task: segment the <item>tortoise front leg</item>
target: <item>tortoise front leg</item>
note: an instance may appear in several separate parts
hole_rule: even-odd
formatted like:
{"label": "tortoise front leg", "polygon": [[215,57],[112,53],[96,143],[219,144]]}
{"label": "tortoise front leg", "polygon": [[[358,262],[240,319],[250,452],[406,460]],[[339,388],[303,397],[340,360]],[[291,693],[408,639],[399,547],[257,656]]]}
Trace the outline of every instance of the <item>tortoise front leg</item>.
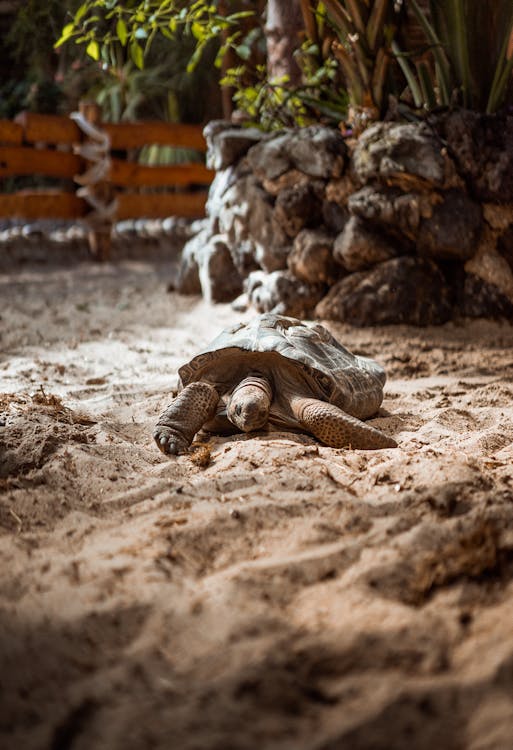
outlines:
{"label": "tortoise front leg", "polygon": [[291,408],[296,417],[305,429],[327,445],[334,448],[349,447],[356,449],[376,449],[397,447],[396,441],[369,425],[347,414],[335,405],[315,399],[295,397],[291,401]]}
{"label": "tortoise front leg", "polygon": [[156,425],[153,436],[160,450],[167,454],[177,454],[181,452],[186,452],[194,437],[201,427],[215,415],[219,396],[214,386],[204,382],[194,382],[185,387],[161,415]]}

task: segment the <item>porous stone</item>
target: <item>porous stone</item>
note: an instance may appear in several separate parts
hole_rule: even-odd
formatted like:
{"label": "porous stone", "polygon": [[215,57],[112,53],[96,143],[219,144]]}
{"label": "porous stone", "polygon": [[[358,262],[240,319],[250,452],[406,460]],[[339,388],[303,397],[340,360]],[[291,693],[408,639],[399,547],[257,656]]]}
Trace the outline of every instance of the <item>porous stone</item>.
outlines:
{"label": "porous stone", "polygon": [[212,228],[209,220],[203,220],[201,228],[183,247],[180,265],[176,282],[174,286],[179,293],[188,295],[201,294],[202,290],[199,275],[199,266],[196,256],[207,243],[212,235]]}
{"label": "porous stone", "polygon": [[499,253],[507,262],[512,272],[513,272],[513,223],[497,238],[497,249]]}
{"label": "porous stone", "polygon": [[458,259],[464,261],[472,257],[476,251],[482,227],[482,211],[480,206],[465,194],[458,190],[450,190],[443,194],[443,201],[433,206],[432,215],[421,220],[417,235],[417,246],[419,254],[435,258],[448,259]]}
{"label": "porous stone", "polygon": [[358,271],[389,259],[398,254],[395,246],[381,233],[372,228],[372,226],[356,216],[351,216],[343,230],[336,238],[333,249],[333,255],[336,261],[349,271]]}
{"label": "porous stone", "polygon": [[333,255],[333,248],[334,240],[333,236],[322,230],[312,230],[304,229],[295,237],[293,248],[287,259],[288,268],[295,276],[304,281],[311,284],[325,283],[330,284],[340,277],[342,269],[335,261]]}
{"label": "porous stone", "polygon": [[513,225],[513,204],[484,203],[482,206],[484,219],[491,228],[503,231],[504,230]]}
{"label": "porous stone", "polygon": [[[440,305],[440,321],[447,317],[449,287],[460,309],[465,298],[464,288],[475,290],[479,282],[479,301],[467,308],[474,314],[480,309],[508,311],[501,298],[513,301],[513,201],[504,202],[513,191],[511,145],[513,141],[513,115],[488,116],[456,111],[430,117],[428,122],[376,123],[351,142],[351,164],[347,170],[347,144],[336,129],[317,126],[268,134],[252,133],[224,122],[212,123],[208,136],[224,168],[218,170],[210,190],[207,211],[210,235],[201,231],[197,246],[186,245],[178,283],[179,289],[197,294],[201,289],[208,298],[232,298],[241,281],[257,270],[266,272],[252,277],[251,286],[258,309],[287,311],[297,316],[312,303],[312,285],[346,284],[358,316],[363,320],[365,303],[379,293],[381,301],[375,302],[376,309],[388,306],[389,310],[371,317],[389,321],[436,322],[436,316],[428,306]],[[401,305],[416,289],[421,302],[405,313]],[[347,320],[351,319],[348,307],[343,309]],[[300,301],[294,307],[294,294]]]}
{"label": "porous stone", "polygon": [[341,175],[344,169],[347,151],[346,143],[339,131],[332,128],[317,125],[313,125],[296,131],[295,137],[290,138],[288,148],[291,161],[295,168],[311,177],[329,179]]}
{"label": "porous stone", "polygon": [[339,281],[318,304],[315,311],[316,316],[322,319],[330,319],[361,326],[401,323],[421,326],[444,323],[451,317],[452,303],[450,292],[442,274],[434,262],[426,259],[403,256],[382,263],[370,270],[354,273]]}
{"label": "porous stone", "polygon": [[489,115],[467,110],[455,110],[434,119],[433,125],[444,140],[460,174],[469,186],[472,194],[481,201],[504,203],[513,201],[513,116],[509,114],[497,114]]}
{"label": "porous stone", "polygon": [[242,292],[242,280],[233,262],[229,248],[222,235],[214,235],[196,254],[196,259],[198,266],[202,295],[208,302],[230,302]]}
{"label": "porous stone", "polygon": [[201,294],[208,300],[214,302],[225,302],[233,300],[242,291],[242,279],[234,264],[225,236],[213,234],[210,220],[206,220],[205,225],[184,247],[177,279],[174,289],[183,294]]}
{"label": "porous stone", "polygon": [[247,157],[251,168],[260,180],[275,180],[289,170],[296,169],[310,177],[328,179],[340,176],[344,169],[347,151],[346,144],[340,133],[332,128],[318,125],[281,131],[267,140],[263,140],[249,149]]}
{"label": "porous stone", "polygon": [[414,241],[421,218],[428,218],[432,215],[433,203],[441,199],[437,193],[417,193],[409,192],[405,193],[396,188],[368,186],[352,194],[348,201],[348,208],[351,213],[361,218],[377,224],[383,224],[394,230],[398,231]]}
{"label": "porous stone", "polygon": [[261,271],[254,271],[246,280],[245,287],[249,300],[258,312],[270,312],[299,318],[312,317],[314,308],[321,298],[326,288],[322,285],[314,285],[308,284],[287,271],[277,271],[268,274]]}
{"label": "porous stone", "polygon": [[488,283],[481,278],[472,274],[465,274],[462,299],[460,306],[460,312],[462,316],[474,318],[481,317],[497,319],[504,318],[511,320],[513,319],[513,301],[503,294],[499,288],[494,284]]}
{"label": "porous stone", "polygon": [[350,216],[348,209],[332,201],[324,200],[322,204],[322,220],[327,229],[334,234],[339,234],[344,228]]}
{"label": "porous stone", "polygon": [[246,128],[234,127],[231,122],[216,120],[207,124],[203,131],[207,144],[206,163],[208,167],[217,171],[223,170],[239,161],[253,145],[267,136],[256,128]]}
{"label": "porous stone", "polygon": [[326,188],[325,194],[328,201],[339,204],[342,207],[346,205],[349,197],[357,188],[356,184],[350,175],[346,173],[342,177],[328,181]]}
{"label": "porous stone", "polygon": [[479,278],[487,284],[496,287],[500,292],[503,295],[513,302],[513,272],[506,258],[495,249],[495,234],[490,230],[486,230],[475,256],[466,263],[464,267],[465,272]]}
{"label": "porous stone", "polygon": [[205,208],[207,216],[215,222],[224,206],[226,194],[234,184],[246,175],[240,164],[217,172],[210,186],[207,200]]}
{"label": "porous stone", "polygon": [[218,215],[219,231],[226,235],[235,265],[241,274],[245,275],[257,265],[268,271],[278,270],[286,268],[286,258],[290,248],[290,241],[274,215],[273,202],[253,175],[248,175],[239,179],[224,193],[222,206]]}
{"label": "porous stone", "polygon": [[429,186],[443,187],[446,173],[445,158],[440,141],[426,124],[413,123],[403,124],[379,122],[365,130],[359,138],[354,149],[351,160],[351,170],[361,184],[374,180],[388,184],[394,184],[407,189],[424,189]]}
{"label": "porous stone", "polygon": [[275,179],[264,179],[263,184],[264,189],[270,194],[275,197],[279,195],[279,193],[285,189],[294,188],[309,183],[311,179],[310,177],[296,169],[291,169]]}
{"label": "porous stone", "polygon": [[289,138],[286,132],[279,132],[266,141],[262,141],[249,149],[247,156],[248,162],[252,171],[259,179],[262,182],[266,180],[275,180],[285,173],[293,169],[287,150],[287,145]]}
{"label": "porous stone", "polygon": [[183,255],[176,280],[171,282],[168,286],[168,291],[175,290],[181,294],[188,295],[197,295],[201,294],[201,284],[199,278],[199,269],[197,261],[192,254],[187,255]]}
{"label": "porous stone", "polygon": [[304,183],[282,190],[277,197],[274,209],[274,218],[289,238],[294,238],[300,230],[306,227],[320,224],[322,220],[322,198],[323,184],[318,182]]}

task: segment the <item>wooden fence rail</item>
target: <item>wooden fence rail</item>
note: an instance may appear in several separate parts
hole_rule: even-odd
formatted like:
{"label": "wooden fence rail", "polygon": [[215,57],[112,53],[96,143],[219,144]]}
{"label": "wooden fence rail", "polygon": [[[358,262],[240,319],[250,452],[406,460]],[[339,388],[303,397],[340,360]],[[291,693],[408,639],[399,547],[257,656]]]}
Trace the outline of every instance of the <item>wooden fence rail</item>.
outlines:
{"label": "wooden fence rail", "polygon": [[[56,188],[31,188],[8,193],[0,187],[0,218],[28,219],[81,219],[89,222],[91,229],[91,249],[103,258],[108,252],[108,240],[100,251],[93,235],[100,233],[110,236],[110,228],[115,221],[130,218],[161,218],[173,215],[194,218],[203,216],[208,189],[214,173],[200,160],[181,164],[152,166],[138,162],[137,157],[142,147],[156,145],[193,149],[200,156],[206,151],[206,146],[200,126],[159,122],[101,123],[96,106],[86,105],[81,111],[96,130],[100,143],[83,130],[84,117],[47,115],[23,112],[14,121],[0,120],[0,186],[5,178],[36,175],[61,180],[64,184]],[[98,207],[98,201],[105,203],[103,214]],[[97,158],[93,155],[103,149],[102,156]],[[73,182],[83,186],[75,189]],[[95,178],[95,161],[98,174]]]}

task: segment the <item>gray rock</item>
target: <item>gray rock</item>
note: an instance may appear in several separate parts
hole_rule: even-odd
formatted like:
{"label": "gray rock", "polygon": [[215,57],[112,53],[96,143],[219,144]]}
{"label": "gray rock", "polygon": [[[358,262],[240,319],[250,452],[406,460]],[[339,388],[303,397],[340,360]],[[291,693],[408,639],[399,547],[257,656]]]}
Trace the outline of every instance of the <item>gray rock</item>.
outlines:
{"label": "gray rock", "polygon": [[182,217],[171,216],[162,220],[162,230],[164,235],[179,244],[183,245],[197,233],[201,229],[201,225],[195,221]]}
{"label": "gray rock", "polygon": [[286,268],[286,258],[290,248],[290,242],[282,228],[278,224],[274,215],[273,201],[261,187],[253,175],[248,175],[236,181],[223,195],[223,203],[218,215],[219,231],[225,235],[236,267],[243,276],[256,264],[265,270],[270,271]]}
{"label": "gray rock", "polygon": [[343,229],[349,218],[349,213],[348,209],[332,201],[324,200],[322,206],[322,216],[323,222],[327,229],[336,234],[339,234]]}
{"label": "gray rock", "polygon": [[330,180],[326,183],[325,196],[327,201],[335,203],[342,207],[346,206],[349,197],[358,189],[358,185],[355,183],[354,178],[348,171],[342,177]]}
{"label": "gray rock", "polygon": [[277,195],[274,211],[274,217],[277,223],[289,238],[293,238],[305,227],[319,225],[322,221],[322,196],[323,183],[301,183],[296,186],[284,189]]}
{"label": "gray rock", "polygon": [[429,185],[440,187],[444,185],[446,170],[446,159],[442,151],[442,144],[425,123],[413,123],[403,124],[378,122],[365,130],[359,138],[352,155],[351,163],[352,171],[362,185],[372,180],[388,184],[395,184],[407,189]]}
{"label": "gray rock", "polygon": [[242,279],[234,265],[230,251],[222,235],[215,235],[201,249],[196,256],[199,272],[199,278],[203,297],[209,302],[229,302],[235,299],[242,291]]}
{"label": "gray rock", "polygon": [[275,197],[279,195],[279,193],[285,189],[296,187],[301,184],[307,184],[311,178],[303,173],[296,169],[291,169],[275,179],[264,179],[262,184],[267,193]]}
{"label": "gray rock", "polygon": [[210,230],[205,227],[184,245],[176,283],[170,287],[175,288],[180,294],[191,295],[201,294],[201,285],[199,277],[199,267],[196,257],[196,253],[200,251],[202,245],[206,244],[210,237]]}
{"label": "gray rock", "polygon": [[479,278],[487,284],[497,287],[503,295],[513,302],[513,271],[508,262],[507,258],[496,249],[496,236],[493,231],[485,227],[478,249],[474,256],[464,264],[464,268],[465,272]]}
{"label": "gray rock", "polygon": [[217,170],[223,170],[239,161],[247,152],[249,148],[269,136],[256,128],[246,128],[236,127],[225,121],[211,121],[204,129],[204,135],[207,142],[207,152],[206,163],[209,168]]}
{"label": "gray rock", "polygon": [[333,249],[333,255],[336,261],[349,271],[356,271],[361,270],[394,257],[398,254],[396,247],[384,236],[363,220],[356,216],[352,216],[346,224],[343,231],[336,238]]}
{"label": "gray rock", "polygon": [[432,207],[433,193],[425,194],[410,192],[405,193],[396,188],[392,188],[367,186],[356,192],[348,198],[348,207],[351,213],[361,218],[377,224],[382,224],[414,240],[422,217],[430,217],[432,213]]}
{"label": "gray rock", "polygon": [[285,271],[277,271],[267,274],[261,271],[255,271],[246,279],[245,287],[249,300],[258,312],[271,312],[299,318],[311,317],[314,309],[324,293],[324,287],[320,285],[312,285],[305,283],[289,272]]}
{"label": "gray rock", "polygon": [[340,176],[344,169],[347,152],[347,146],[340,132],[332,128],[317,125],[313,125],[295,131],[295,135],[291,135],[288,146],[288,151],[293,167],[312,177],[327,179]]}
{"label": "gray rock", "polygon": [[513,201],[513,116],[505,114],[488,115],[466,110],[456,110],[433,119],[433,125],[447,143],[448,149],[454,159],[458,171],[470,187],[472,194],[480,200],[501,203]]}
{"label": "gray rock", "polygon": [[459,308],[461,315],[465,317],[475,318],[480,317],[499,319],[503,318],[513,320],[513,302],[506,296],[501,291],[498,287],[493,284],[487,282],[477,276],[467,273],[464,280],[463,293]]}
{"label": "gray rock", "polygon": [[212,235],[212,226],[208,223],[203,229],[184,246],[177,280],[175,286],[176,290],[183,294],[202,294],[208,301],[217,302],[225,302],[233,300],[242,290],[242,279],[234,265],[227,243],[222,235]]}
{"label": "gray rock", "polygon": [[421,326],[443,323],[451,317],[452,305],[449,289],[440,271],[432,261],[404,256],[382,263],[370,270],[352,274],[338,282],[318,304],[315,311],[316,317],[344,322],[359,326],[403,323]]}
{"label": "gray rock", "polygon": [[215,220],[224,206],[225,202],[225,195],[230,189],[243,175],[241,175],[241,168],[232,167],[217,172],[210,186],[207,200],[205,208],[207,216]]}
{"label": "gray rock", "polygon": [[268,180],[275,180],[285,173],[293,168],[287,149],[289,138],[288,133],[280,132],[267,141],[262,141],[249,149],[247,156],[248,162],[253,172],[261,181]]}
{"label": "gray rock", "polygon": [[482,210],[480,206],[459,190],[450,190],[442,195],[443,201],[433,207],[432,217],[422,219],[417,233],[417,246],[419,254],[435,258],[467,260],[473,256],[476,251],[482,227]]}
{"label": "gray rock", "polygon": [[334,237],[323,230],[311,230],[305,229],[296,236],[292,250],[287,259],[288,268],[295,276],[304,281],[311,284],[325,283],[330,284],[340,277],[342,269],[335,261],[333,255]]}
{"label": "gray rock", "polygon": [[312,177],[326,179],[340,176],[344,169],[347,151],[345,141],[336,129],[316,125],[304,128],[281,131],[268,140],[264,140],[249,149],[247,158],[252,169],[261,181],[268,180],[275,180],[289,170],[296,169]]}

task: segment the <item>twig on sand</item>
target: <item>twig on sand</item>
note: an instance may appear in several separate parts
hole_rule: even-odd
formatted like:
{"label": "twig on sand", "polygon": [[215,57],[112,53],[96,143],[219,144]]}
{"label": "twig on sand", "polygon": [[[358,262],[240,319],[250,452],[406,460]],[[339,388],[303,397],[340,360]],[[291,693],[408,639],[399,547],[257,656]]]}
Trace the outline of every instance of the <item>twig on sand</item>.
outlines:
{"label": "twig on sand", "polygon": [[22,520],[15,511],[11,508],[9,510],[10,516],[11,514],[16,521],[18,525],[18,528],[17,533],[20,533],[23,525],[23,521]]}

